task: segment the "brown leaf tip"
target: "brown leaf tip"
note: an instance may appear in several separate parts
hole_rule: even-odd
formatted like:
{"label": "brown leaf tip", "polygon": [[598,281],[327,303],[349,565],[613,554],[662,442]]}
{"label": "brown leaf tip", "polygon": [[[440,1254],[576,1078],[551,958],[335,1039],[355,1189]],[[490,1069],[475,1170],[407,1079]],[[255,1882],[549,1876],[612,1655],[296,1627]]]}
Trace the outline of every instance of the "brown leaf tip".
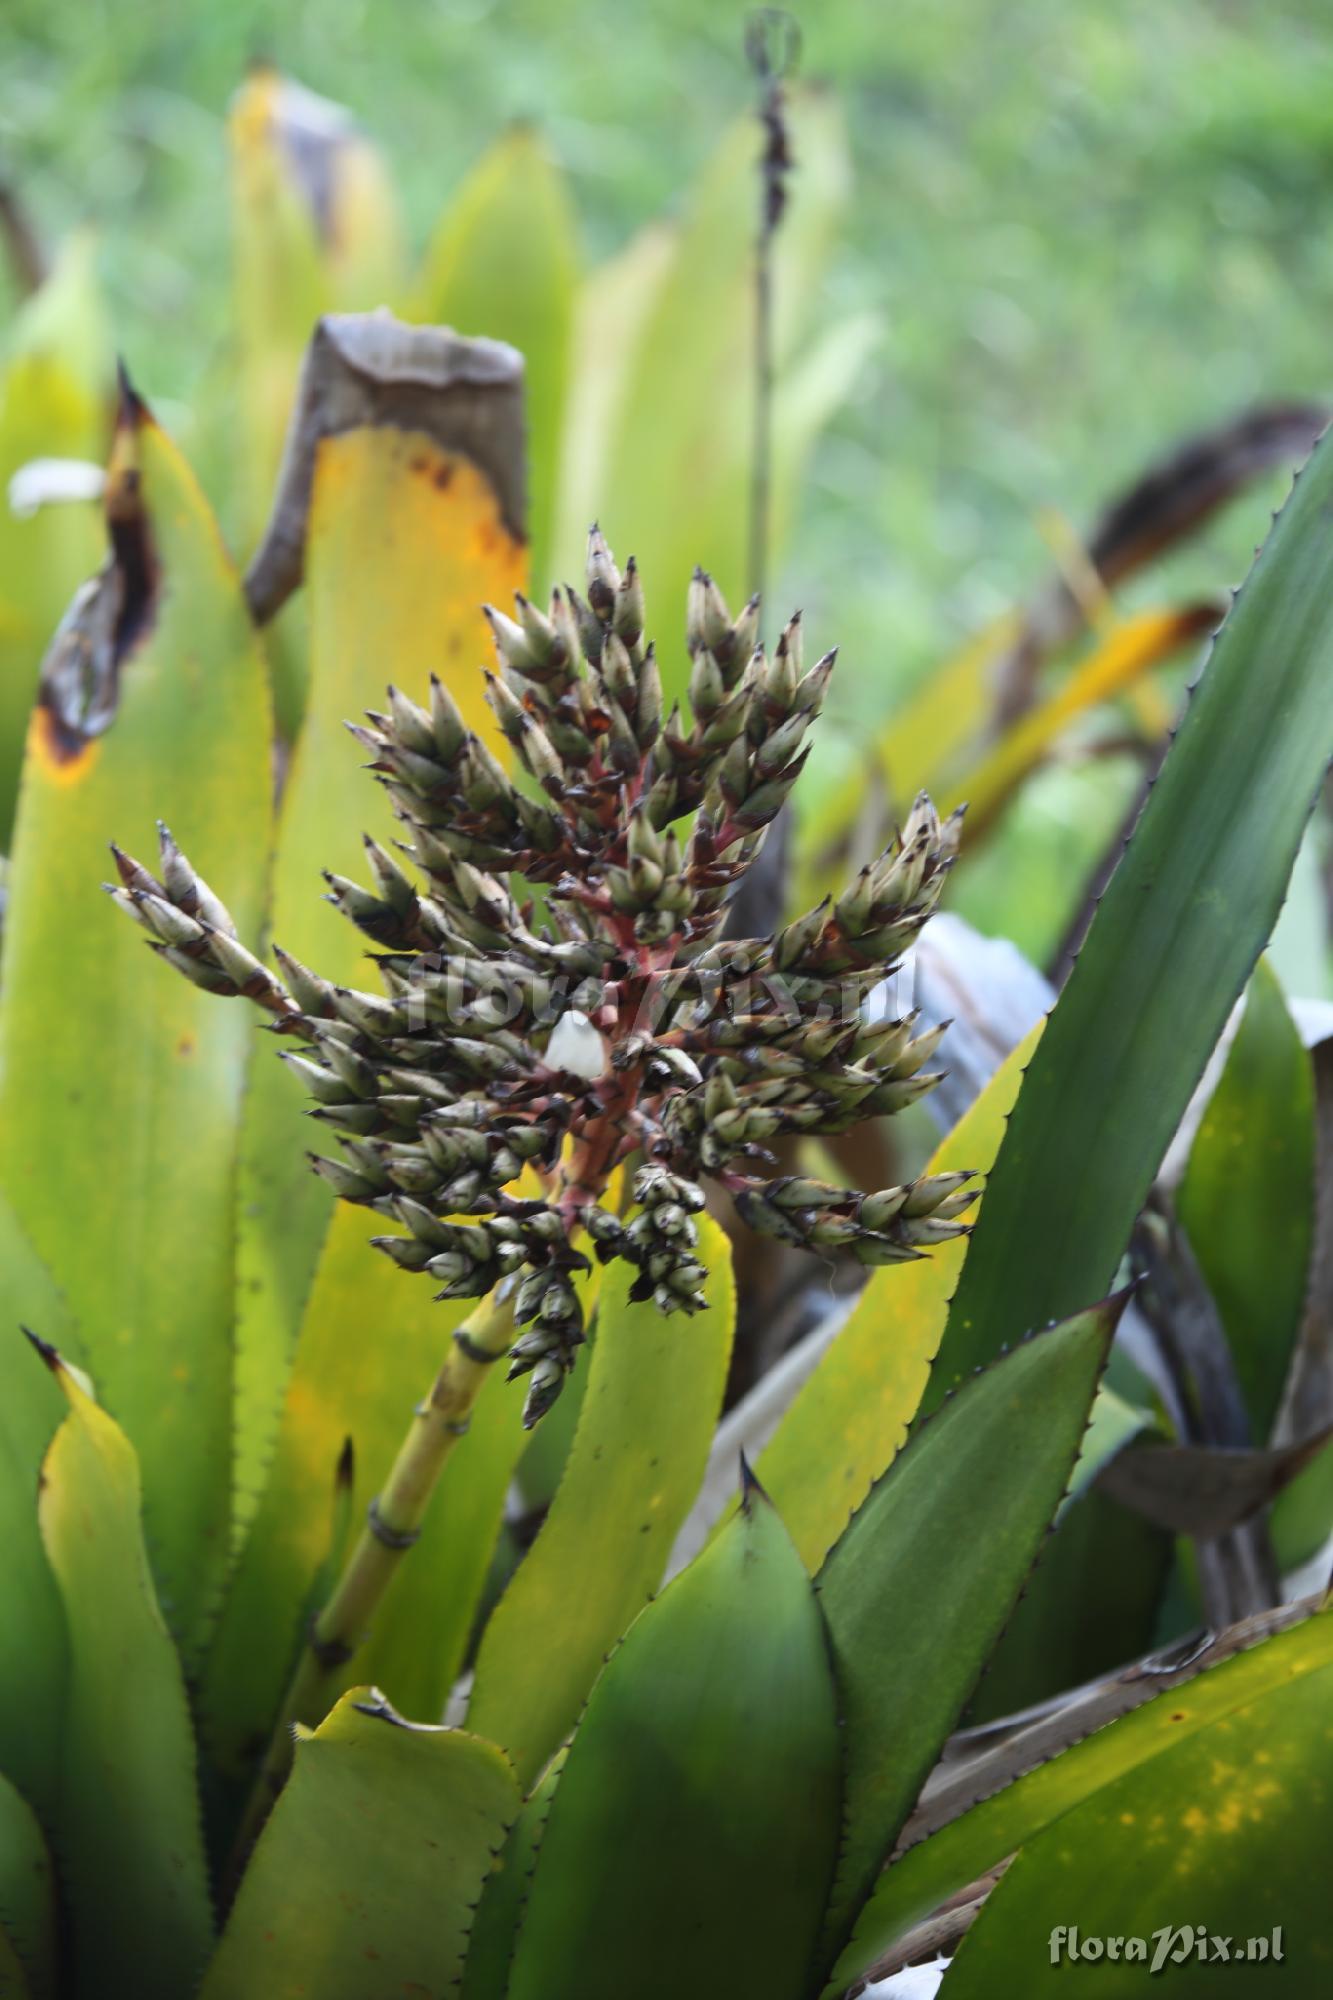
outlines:
{"label": "brown leaf tip", "polygon": [[151,418],[146,404],[133,385],[124,358],[117,356],[117,405],[115,421],[116,431],[137,430]]}
{"label": "brown leaf tip", "polygon": [[739,1453],[740,1493],[740,1503],[742,1512],[748,1514],[756,1499],[771,1504],[768,1494],[757,1477],[743,1448]]}
{"label": "brown leaf tip", "polygon": [[52,1374],[57,1375],[62,1371],[63,1363],[59,1351],[54,1345],[44,1340],[28,1326],[22,1324],[20,1329]]}

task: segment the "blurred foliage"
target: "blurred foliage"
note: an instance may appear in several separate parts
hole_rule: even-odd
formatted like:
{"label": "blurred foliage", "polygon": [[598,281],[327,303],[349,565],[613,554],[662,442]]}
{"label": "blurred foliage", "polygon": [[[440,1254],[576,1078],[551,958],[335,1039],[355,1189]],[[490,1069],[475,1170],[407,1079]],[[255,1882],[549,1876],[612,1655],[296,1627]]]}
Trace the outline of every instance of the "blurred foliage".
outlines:
{"label": "blurred foliage", "polygon": [[[846,677],[840,695],[845,756],[866,706],[876,711],[961,636],[1017,598],[1044,555],[1035,513],[1054,504],[1078,524],[1169,435],[1264,394],[1324,389],[1333,257],[1324,223],[1333,171],[1327,108],[1333,64],[1320,0],[1278,0],[1260,13],[1210,0],[995,4],[995,0],[906,0],[891,12],[835,0],[804,13],[804,73],[832,81],[848,111],[857,181],[854,208],[817,301],[823,313],[886,312],[890,326],[804,492],[783,593],[843,640]],[[259,52],[350,108],[390,155],[412,242],[424,244],[443,202],[507,119],[533,119],[570,172],[587,255],[597,262],[620,249],[645,216],[668,211],[738,104],[742,6],[689,1],[627,12],[602,0],[574,0],[556,14],[532,0],[453,0],[385,15],[356,0],[306,4],[79,6],[12,0],[0,63],[0,150],[51,238],[85,218],[101,228],[116,325],[136,373],[166,415],[190,402],[213,356],[198,330],[222,327],[231,246],[218,188],[224,112],[236,78]],[[1186,564],[1194,585],[1239,576],[1267,518],[1259,499]],[[840,758],[830,742],[817,765],[831,780]]]}
{"label": "blurred foliage", "polygon": [[[808,300],[816,323],[877,315],[885,336],[849,370],[849,395],[801,488],[779,594],[843,644],[839,686],[807,782],[807,804],[836,789],[861,751],[864,730],[969,633],[1016,602],[1047,559],[1042,509],[1084,528],[1097,505],[1173,436],[1269,394],[1318,394],[1328,383],[1324,329],[1333,305],[1333,258],[1324,224],[1333,166],[1326,112],[1333,62],[1319,0],[1282,0],[1262,13],[1193,0],[1164,11],[1147,0],[1001,8],[991,0],[905,0],[890,20],[847,0],[805,15],[803,73],[834,84],[850,121],[854,198],[830,265]],[[81,220],[97,226],[117,338],[165,421],[179,431],[219,501],[222,489],[189,426],[204,383],[236,379],[226,351],[232,239],[219,188],[227,102],[246,63],[261,54],[348,107],[388,155],[410,244],[428,242],[449,189],[458,187],[507,120],[530,120],[568,171],[585,257],[597,265],[622,250],[648,215],[670,213],[742,98],[741,5],[625,10],[579,0],[556,16],[528,0],[442,0],[427,9],[373,18],[362,0],[315,6],[114,4],[95,10],[14,0],[0,57],[0,157],[51,242]],[[1138,781],[1134,761],[1122,758],[1038,776],[1003,825],[1002,855],[980,861],[960,906],[986,929],[1014,934],[1040,959],[1054,949]],[[1165,601],[1211,592],[1241,574],[1284,482],[1278,474],[1168,566]]]}

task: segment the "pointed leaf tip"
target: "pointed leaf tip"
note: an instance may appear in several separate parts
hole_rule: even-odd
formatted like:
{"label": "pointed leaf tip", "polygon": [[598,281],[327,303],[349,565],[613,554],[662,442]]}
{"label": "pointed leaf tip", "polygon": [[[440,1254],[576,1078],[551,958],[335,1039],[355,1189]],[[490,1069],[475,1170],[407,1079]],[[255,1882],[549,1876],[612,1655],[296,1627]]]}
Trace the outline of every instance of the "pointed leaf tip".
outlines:
{"label": "pointed leaf tip", "polygon": [[149,412],[146,404],[134,386],[123,356],[118,356],[116,365],[117,385],[117,406],[115,420],[115,430],[137,430],[149,417]]}
{"label": "pointed leaf tip", "polygon": [[756,1475],[743,1448],[739,1453],[740,1503],[742,1511],[748,1513],[755,1497],[771,1505],[770,1497]]}
{"label": "pointed leaf tip", "polygon": [[58,1349],[52,1344],[44,1340],[32,1329],[25,1325],[21,1325],[20,1329],[52,1374],[59,1375],[64,1365]]}

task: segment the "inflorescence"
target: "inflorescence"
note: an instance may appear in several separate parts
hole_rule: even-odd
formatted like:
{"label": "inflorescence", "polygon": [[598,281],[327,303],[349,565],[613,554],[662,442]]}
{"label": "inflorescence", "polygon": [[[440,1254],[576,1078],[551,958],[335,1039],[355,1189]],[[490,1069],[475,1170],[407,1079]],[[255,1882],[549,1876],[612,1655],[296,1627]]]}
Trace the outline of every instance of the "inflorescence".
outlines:
{"label": "inflorescence", "polygon": [[[465,722],[447,686],[432,676],[428,709],[390,688],[387,711],[353,727],[406,832],[397,856],[366,838],[371,887],[328,875],[329,899],[371,940],[382,991],[358,991],[326,981],[275,947],[279,977],[239,941],[231,917],[162,828],[159,877],[113,846],[120,882],[109,891],[171,965],[206,991],[251,998],[303,1052],[284,1052],[340,1150],[310,1162],[341,1199],[369,1207],[406,1229],[374,1240],[400,1266],[432,1276],[442,1298],[481,1296],[508,1278],[519,1328],[509,1373],[531,1375],[523,1421],[533,1424],[557,1398],[585,1334],[576,1277],[594,1255],[635,1266],[632,1294],[670,1312],[700,1308],[706,1272],[695,1251],[706,1177],[723,1186],[752,1230],[820,1252],[844,1250],[867,1266],[907,1260],[962,1231],[971,1176],[951,1172],[867,1195],[774,1169],[770,1143],[784,1135],[827,1136],[904,1107],[939,1079],[925,1070],[942,1030],[916,1035],[913,1018],[870,1021],[865,1004],[931,915],[957,848],[959,815],[942,823],[923,794],[893,844],[844,891],[765,939],[726,938],[727,903],[800,773],[835,662],[831,652],[804,670],[799,614],[769,654],[757,644],[758,600],[733,618],[712,579],[696,571],[687,606],[690,718],[664,705],[635,562],[621,573],[595,527],[589,541],[586,594],[556,590],[545,614],[519,595],[514,620],[487,606],[500,671],[487,675],[487,699],[525,777],[512,775]],[[613,1175],[633,1161],[627,1201],[615,1202]]]}

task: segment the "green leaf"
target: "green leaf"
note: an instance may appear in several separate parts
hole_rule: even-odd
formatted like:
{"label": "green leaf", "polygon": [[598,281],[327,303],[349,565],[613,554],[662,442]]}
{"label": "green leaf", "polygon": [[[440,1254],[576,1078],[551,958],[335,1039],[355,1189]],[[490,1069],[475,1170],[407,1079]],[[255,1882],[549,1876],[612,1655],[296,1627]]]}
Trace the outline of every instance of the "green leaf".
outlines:
{"label": "green leaf", "polygon": [[996,1648],[966,1718],[973,1724],[1007,1716],[1105,1672],[1152,1648],[1175,1551],[1173,1537],[1094,1488],[1071,1501],[1041,1554],[1041,1559]]}
{"label": "green leaf", "polygon": [[[479,601],[503,602],[525,579],[525,557],[484,469],[407,422],[401,382],[375,420],[313,442],[313,473],[305,535],[305,581],[311,640],[311,682],[305,721],[287,778],[274,865],[272,935],[280,945],[327,977],[355,985],[376,982],[365,939],[321,898],[321,870],[363,877],[362,829],[390,845],[398,830],[387,797],[361,770],[362,758],[344,723],[382,705],[387,681],[424,702],[433,669],[448,679],[471,728],[495,740],[478,664],[487,638]],[[242,1147],[237,1316],[239,1526],[248,1523],[272,1448],[287,1373],[334,1203],[327,1187],[309,1171],[302,1149],[303,1090],[267,1045],[256,1051]],[[375,1296],[366,1295],[367,1325],[391,1328],[403,1295],[391,1265],[378,1258]],[[424,421],[429,394],[418,385],[416,415]]]}
{"label": "green leaf", "polygon": [[[967,1238],[956,1238],[916,1263],[874,1271],[849,1319],[783,1417],[758,1463],[759,1476],[774,1498],[807,1565],[816,1569],[904,1440],[927,1383],[967,1246]],[[1007,1059],[931,1159],[926,1172],[989,1171],[1040,1028],[1035,1030]]]}
{"label": "green leaf", "polygon": [[32,1993],[21,1958],[1,1924],[0,1926],[0,1995],[4,1995],[4,2000],[31,2000]]}
{"label": "green leaf", "polygon": [[[321,99],[265,64],[257,65],[233,98],[228,119],[232,206],[235,342],[233,370],[205,402],[204,417],[229,427],[214,445],[235,489],[237,526],[247,548],[257,542],[268,518],[306,345],[318,317],[330,310],[370,310],[395,297],[401,283],[402,235],[395,197],[383,160],[342,106]],[[269,635],[279,725],[286,740],[297,735],[307,690],[306,630],[295,605]]]}
{"label": "green leaf", "polygon": [[552,1761],[535,1791],[525,1802],[488,1877],[469,1932],[460,2000],[505,2000],[509,1968],[517,1940],[521,1916],[555,1790],[567,1755],[563,1749]]}
{"label": "green leaf", "polygon": [[1069,1482],[1119,1312],[1120,1301],[1110,1301],[1032,1339],[962,1389],[901,1453],[846,1528],[818,1574],[818,1592],[830,1636],[844,1735],[846,1785],[843,1842],[824,1935],[829,1958],[840,1948],[1003,1627]]}
{"label": "green leaf", "polygon": [[[660,275],[618,400],[601,409],[608,445],[597,508],[613,547],[635,553],[653,594],[650,607],[682,604],[693,566],[704,561],[736,608],[748,593],[746,479],[752,451],[753,247],[759,196],[757,134],[748,117],[726,134],[692,194],[668,269]],[[828,250],[845,209],[850,179],[841,111],[830,95],[799,89],[788,97],[793,150],[802,167],[793,180],[791,206],[775,244],[775,432],[780,440],[790,419],[793,445],[775,448],[774,520],[783,520],[799,465],[797,441],[818,419],[809,402],[813,375],[800,386],[801,415],[785,408]],[[682,690],[685,670],[684,648],[657,623],[668,699]],[[828,408],[828,372],[822,371],[819,415]],[[558,552],[566,564],[577,560],[574,548]]]}
{"label": "green leaf", "polygon": [[665,278],[674,266],[679,229],[660,220],[639,230],[622,251],[593,270],[583,282],[576,299],[553,534],[556,574],[576,578],[582,573],[588,527],[604,508],[608,490],[606,466],[612,440],[606,412],[619,408],[645,323]]}
{"label": "green leaf", "polygon": [[[1050,1749],[1036,1744],[1026,1754],[1034,1769],[1016,1760],[1017,1779],[993,1778],[1002,1788],[896,1858],[863,1911],[852,1942],[839,1961],[825,1991],[825,2000],[834,2000],[915,1925],[1039,1833],[1121,1778],[1266,1694],[1333,1666],[1333,1616],[1324,1611],[1261,1643],[1249,1645],[1183,1684],[1169,1682],[1160,1694],[1138,1668],[1132,1670],[1139,1692],[1149,1693],[1140,1706],[1101,1727],[1096,1716],[1083,1725],[1086,1738],[1052,1757]],[[1081,1902],[1064,1913],[1060,1921],[1085,1921]],[[1024,1736],[1012,1746],[1015,1760],[1023,1758]],[[1243,1644],[1247,1628],[1237,1627],[1233,1636]]]}
{"label": "green leaf", "polygon": [[675,2000],[691,1992],[795,2000],[804,1995],[837,1845],[840,1746],[823,1628],[806,1572],[772,1505],[756,1489],[717,1540],[640,1616],[596,1683],[553,1799],[522,1924],[507,2000],[542,2000],[566,1992],[587,2000]]}
{"label": "green leaf", "polygon": [[1038,1562],[993,1654],[966,1717],[970,1724],[1005,1716],[1085,1681],[1151,1649],[1176,1547],[1171,1535],[1124,1508],[1094,1484],[1100,1471],[1133,1439],[1154,1425],[1150,1413],[1123,1400],[1103,1382],[1097,1394],[1068,1493]]}
{"label": "green leaf", "polygon": [[1304,1306],[1313,1226],[1314,1180],[1314,1096],[1311,1066],[1274,970],[1262,959],[1251,981],[1248,998],[1219,1083],[1203,1115],[1177,1196],[1177,1210],[1220,1314],[1251,1421],[1253,1443],[1266,1443],[1278,1408]]}
{"label": "green leaf", "polygon": [[[159,812],[251,940],[259,930],[270,844],[271,733],[265,676],[236,580],[203,497],[175,447],[132,396],[125,397],[108,491],[117,561],[74,606],[30,730],[5,930],[0,1025],[0,1172],[23,1228],[64,1291],[106,1401],[135,1443],[142,1467],[149,1547],[171,1625],[192,1648],[213,1604],[226,1556],[230,1504],[235,1155],[252,1021],[245,1005],[223,1005],[166,969],[99,889],[112,836],[136,845],[149,813]],[[93,629],[123,591],[115,635]],[[83,675],[93,707],[111,709],[80,727]]]}
{"label": "green leaf", "polygon": [[649,1301],[632,1305],[628,1296],[633,1272],[619,1262],[607,1271],[583,1407],[567,1467],[546,1522],[486,1627],[468,1714],[469,1726],[505,1746],[527,1787],[572,1728],[603,1659],[660,1582],[674,1538],[699,1488],[722,1401],[736,1312],[726,1237],[716,1223],[702,1219],[698,1255],[708,1268],[708,1307],[690,1318],[664,1318]]}
{"label": "green leaf", "polygon": [[212,1920],[195,1781],[195,1749],[181,1666],[159,1612],[143,1544],[138,1463],[125,1434],[83,1389],[53,1349],[42,1354],[68,1401],[69,1410],[46,1456],[38,1505],[42,1537],[62,1596],[69,1634],[70,1672],[63,1738],[64,1774],[56,1844],[69,1909],[77,1995],[130,1991],[148,2000],[175,2000],[192,1989],[210,1946]]}
{"label": "green leaf", "polygon": [[57,1917],[54,1873],[41,1826],[29,1803],[8,1780],[0,1776],[0,1994],[32,1995],[32,2000],[50,2000],[55,1993],[57,1956]]}
{"label": "green leaf", "polygon": [[8,1348],[1,1365],[5,1392],[0,1397],[0,1543],[4,1546],[3,1596],[0,1600],[0,1767],[49,1821],[58,1797],[61,1731],[68,1657],[63,1608],[40,1539],[36,1508],[39,1467],[66,1407],[48,1372],[34,1367],[16,1328],[21,1324],[33,1327],[71,1358],[80,1359],[80,1348],[63,1299],[22,1231],[7,1199],[0,1195],[0,1326]]}
{"label": "green leaf", "polygon": [[[949,2000],[987,1999],[1019,1978],[1025,1996],[1068,1992],[1071,1967],[1056,1948],[1060,1926],[1076,1925],[1083,1938],[1135,1937],[1144,1940],[1143,1957],[1098,1964],[1098,1994],[1140,1994],[1160,1930],[1171,1931],[1170,1990],[1193,2000],[1213,2000],[1232,1979],[1252,1992],[1318,1991],[1327,1983],[1331,1958],[1327,1920],[1327,1881],[1310,1856],[1326,1850],[1333,1826],[1326,1754],[1333,1669],[1325,1667],[1234,1710],[1107,1786],[1021,1849],[965,1938],[944,1985]],[[1260,1972],[1233,1969],[1249,1938],[1272,1937],[1280,1925],[1282,1959]],[[1199,1932],[1228,1939],[1235,1956],[1220,1970],[1217,1955],[1197,1951]]]}
{"label": "green leaf", "polygon": [[1333,540],[1325,530],[1333,489],[1333,442],[1325,437],[1309,461],[1224,624],[1145,809],[1108,889],[1025,1079],[968,1255],[928,1402],[1015,1337],[1107,1289],[1151,1182],[1222,1026],[1275,922],[1310,807],[1333,747]]}
{"label": "green leaf", "polygon": [[459,1980],[471,1910],[506,1831],[519,1811],[519,1795],[507,1762],[495,1747],[461,1731],[406,1725],[372,1688],[346,1694],[316,1731],[299,1733],[293,1771],[252,1857],[199,2000],[256,2000],[257,1995],[307,1994],[318,2000],[369,2000],[369,1995],[414,1995],[440,2000]]}
{"label": "green leaf", "polygon": [[[110,429],[113,356],[94,268],[92,239],[80,234],[64,246],[51,276],[19,312],[10,331],[0,391],[0,497],[21,467],[41,457],[102,462]],[[95,509],[87,503],[57,503],[22,516],[0,500],[0,850],[8,850],[27,723],[46,643],[74,589],[98,561],[101,543]]]}
{"label": "green leaf", "polygon": [[569,363],[577,265],[576,221],[565,178],[534,128],[518,125],[490,148],[456,192],[435,230],[417,286],[415,318],[451,326],[458,332],[505,340],[523,353],[530,443],[530,527],[532,576],[539,591],[556,580],[548,573]]}

